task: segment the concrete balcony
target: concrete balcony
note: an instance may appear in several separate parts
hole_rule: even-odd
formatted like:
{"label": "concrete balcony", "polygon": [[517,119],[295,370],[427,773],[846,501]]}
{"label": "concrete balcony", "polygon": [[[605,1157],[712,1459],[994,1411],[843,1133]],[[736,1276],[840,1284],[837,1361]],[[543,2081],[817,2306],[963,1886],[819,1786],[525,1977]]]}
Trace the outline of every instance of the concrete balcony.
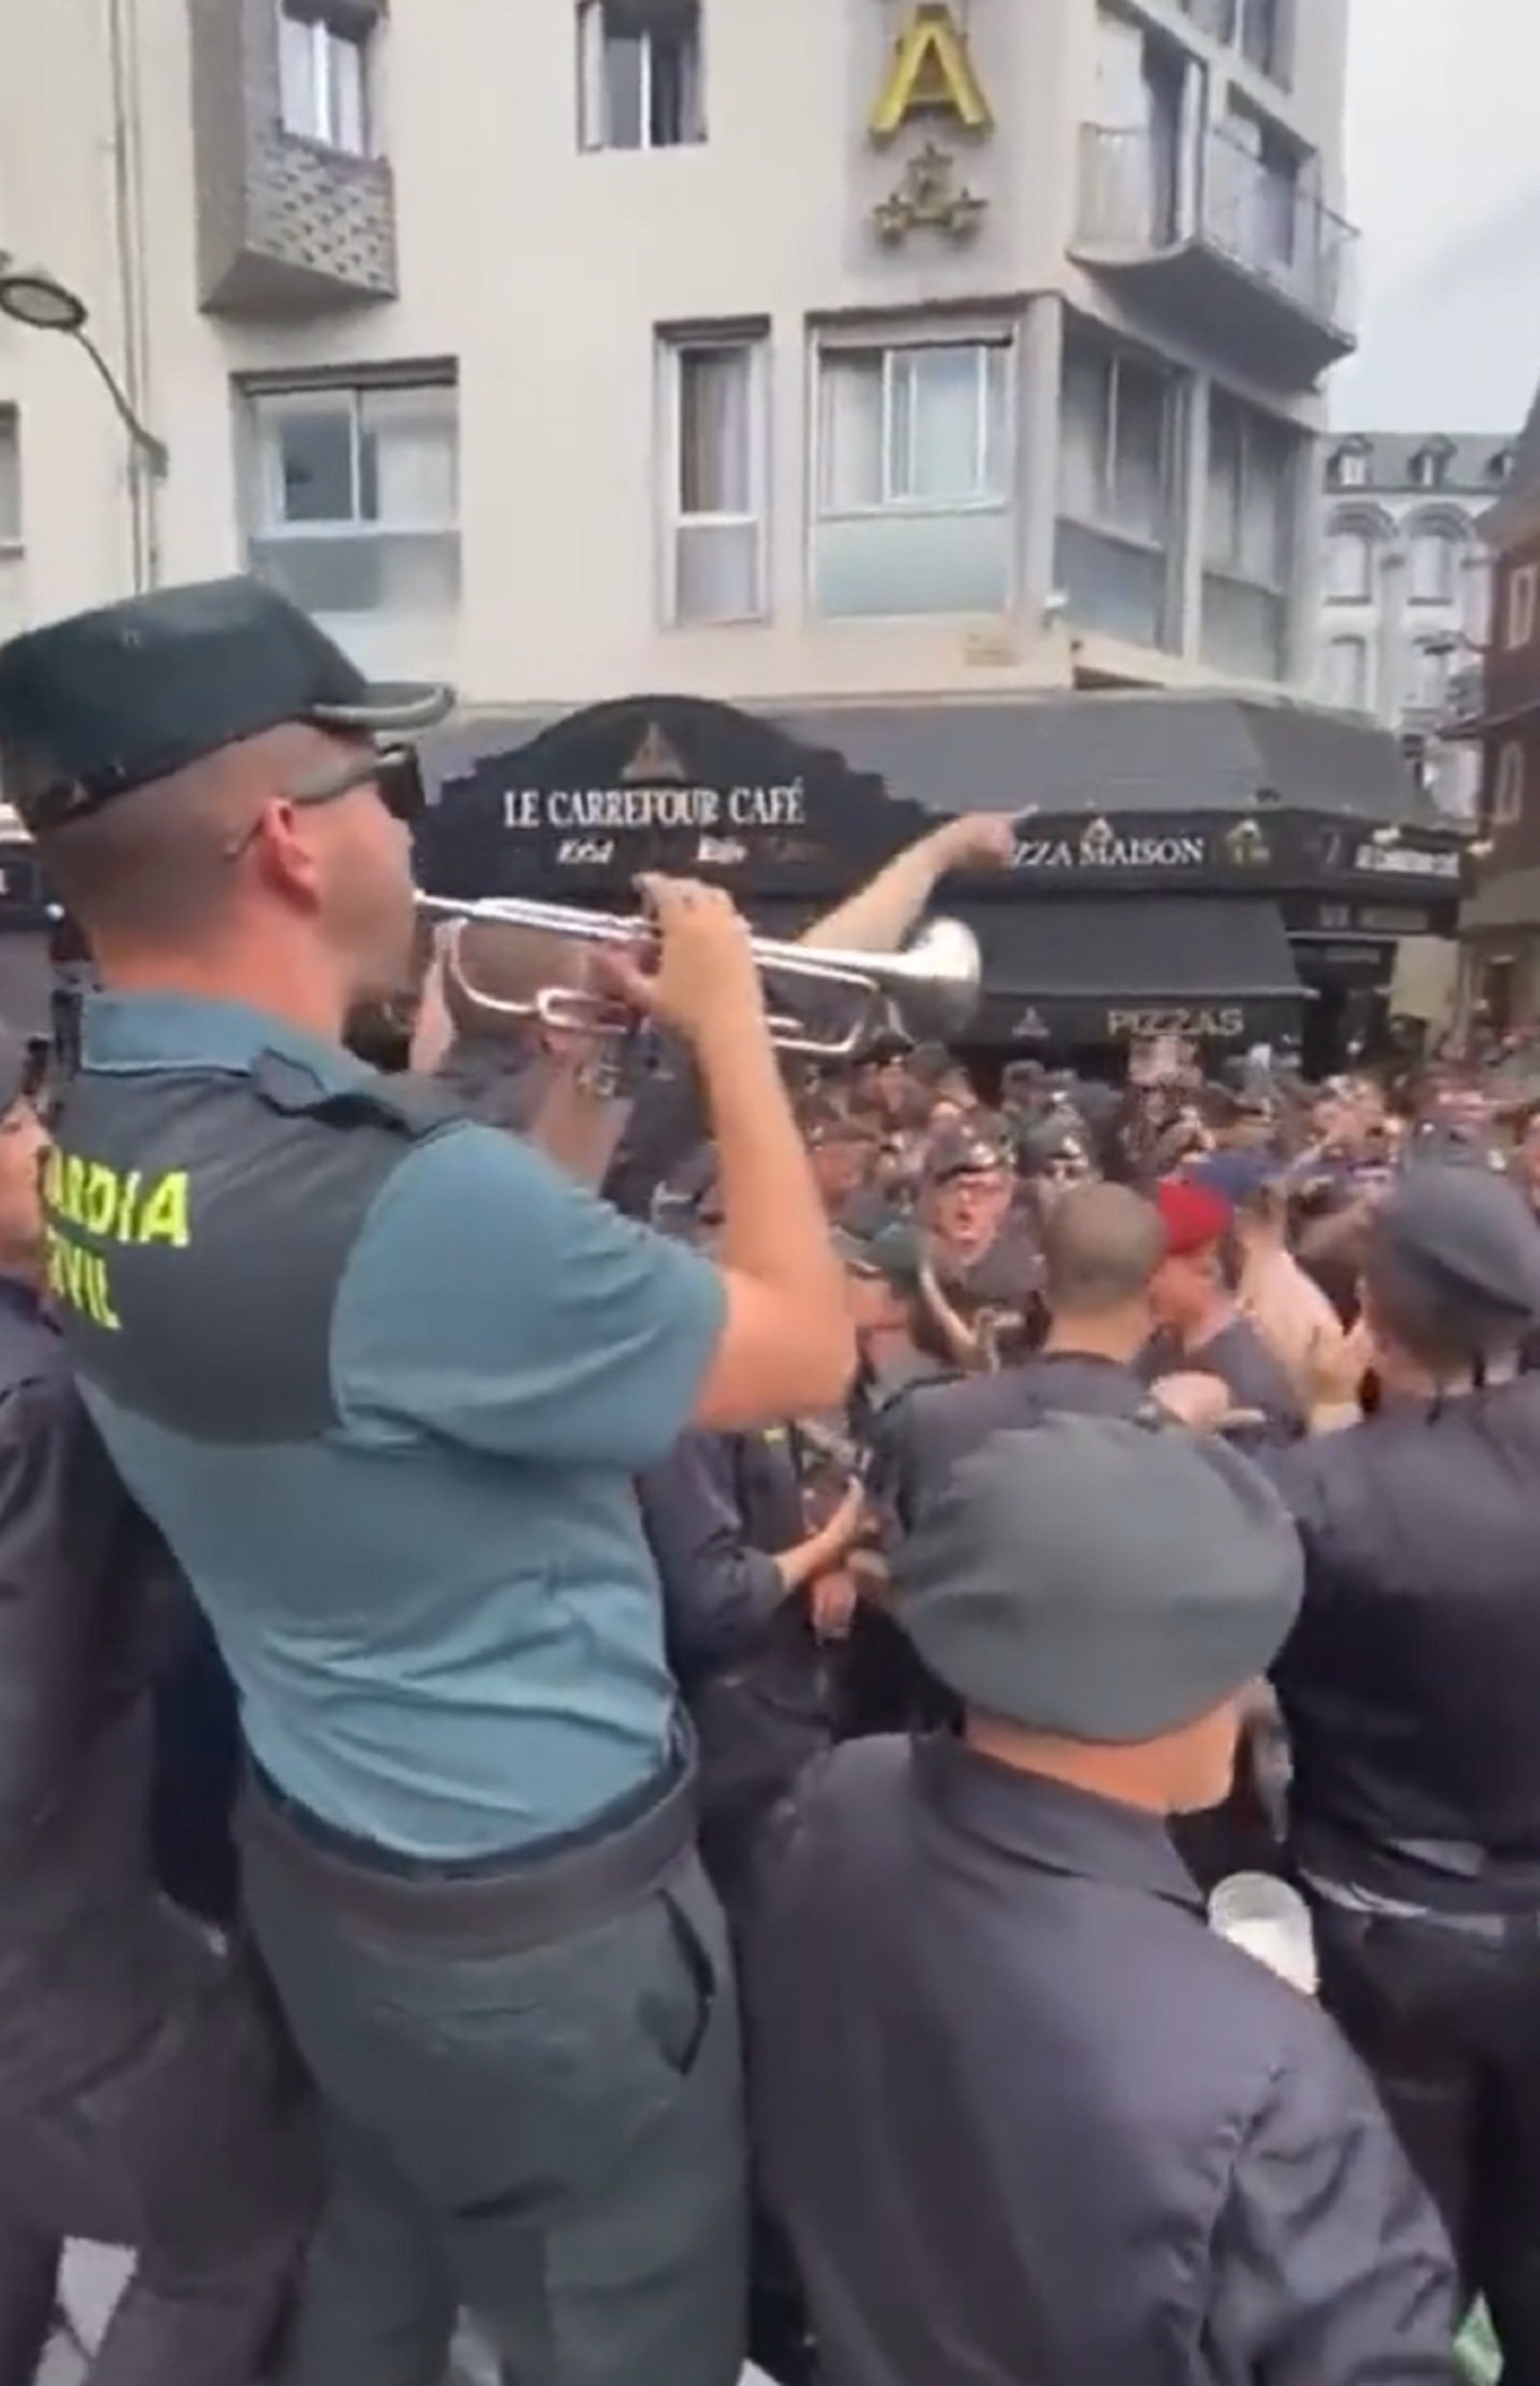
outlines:
{"label": "concrete balcony", "polygon": [[[279,102],[278,13],[272,0],[192,0],[193,123],[200,304],[211,314],[255,321],[301,320],[398,296],[395,194],[391,167],[384,158],[348,155],[284,130]],[[332,0],[341,16],[366,27],[377,18],[382,0]]]}
{"label": "concrete balcony", "polygon": [[1220,128],[1209,128],[1190,155],[1159,130],[1082,127],[1080,206],[1072,254],[1088,269],[1116,280],[1120,298],[1175,335],[1224,354],[1251,376],[1290,389],[1307,389],[1356,347],[1358,232],[1296,182],[1290,181]]}

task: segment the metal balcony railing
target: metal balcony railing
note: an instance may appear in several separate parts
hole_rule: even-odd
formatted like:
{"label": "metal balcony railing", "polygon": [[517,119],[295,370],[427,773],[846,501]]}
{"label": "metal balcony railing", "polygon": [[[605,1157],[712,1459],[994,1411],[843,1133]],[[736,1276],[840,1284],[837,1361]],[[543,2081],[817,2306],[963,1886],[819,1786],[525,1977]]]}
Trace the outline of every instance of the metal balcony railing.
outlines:
{"label": "metal balcony railing", "polygon": [[1190,173],[1174,125],[1120,128],[1083,126],[1079,237],[1085,245],[1152,255],[1196,244],[1225,258],[1327,326],[1348,335],[1356,324],[1358,232],[1294,176],[1257,155],[1222,126],[1207,129]]}

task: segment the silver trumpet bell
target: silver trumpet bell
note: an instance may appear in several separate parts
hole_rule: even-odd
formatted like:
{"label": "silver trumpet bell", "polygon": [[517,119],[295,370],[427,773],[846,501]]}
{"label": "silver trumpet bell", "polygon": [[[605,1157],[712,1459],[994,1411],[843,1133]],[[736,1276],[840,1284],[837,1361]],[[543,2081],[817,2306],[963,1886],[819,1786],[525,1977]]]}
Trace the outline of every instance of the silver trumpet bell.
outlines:
{"label": "silver trumpet bell", "polygon": [[[893,954],[832,951],[757,936],[750,941],[758,969],[786,998],[798,987],[840,1013],[838,1023],[823,1034],[789,1011],[770,1013],[772,1040],[781,1051],[825,1060],[847,1059],[887,1022],[892,1010],[922,1034],[948,1038],[963,1028],[978,1005],[982,972],[978,940],[962,921],[938,916],[926,923],[908,948]],[[424,916],[449,925],[442,945],[445,968],[469,1005],[493,1014],[589,1035],[626,1032],[636,1024],[633,1012],[603,996],[563,985],[538,986],[526,996],[512,997],[477,985],[465,966],[464,935],[469,927],[490,928],[531,938],[560,938],[599,948],[645,953],[657,932],[644,916],[623,917],[538,900],[519,898],[451,899],[419,894],[418,907]]]}

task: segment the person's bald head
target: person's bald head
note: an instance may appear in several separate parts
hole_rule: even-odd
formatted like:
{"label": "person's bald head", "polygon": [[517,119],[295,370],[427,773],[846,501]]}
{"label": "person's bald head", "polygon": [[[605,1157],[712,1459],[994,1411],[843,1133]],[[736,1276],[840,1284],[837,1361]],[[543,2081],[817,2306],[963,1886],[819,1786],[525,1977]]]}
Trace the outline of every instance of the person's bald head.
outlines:
{"label": "person's bald head", "polygon": [[1053,1318],[1105,1319],[1145,1302],[1150,1282],[1165,1254],[1165,1241],[1160,1219],[1153,1207],[1127,1187],[1099,1182],[1070,1189],[1044,1218],[1041,1236],[1045,1299]]}

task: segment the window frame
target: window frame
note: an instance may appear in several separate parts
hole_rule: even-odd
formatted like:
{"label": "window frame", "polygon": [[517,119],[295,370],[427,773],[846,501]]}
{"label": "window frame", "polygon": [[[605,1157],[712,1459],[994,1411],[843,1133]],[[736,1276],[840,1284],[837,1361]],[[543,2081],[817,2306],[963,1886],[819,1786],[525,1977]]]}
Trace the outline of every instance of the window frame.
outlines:
{"label": "window frame", "polygon": [[[1018,557],[1009,527],[1018,520],[1022,501],[1019,457],[1021,338],[1018,321],[976,315],[943,326],[927,325],[919,331],[886,330],[880,325],[815,336],[808,352],[807,465],[803,566],[808,610],[819,622],[882,624],[948,623],[985,613],[991,619],[1012,613],[1017,602]],[[964,499],[908,498],[852,505],[825,504],[827,454],[823,374],[829,366],[855,356],[882,356],[884,376],[882,472],[886,482],[888,471],[887,439],[891,417],[890,358],[916,350],[962,347],[1000,356],[1001,421],[998,426],[1002,468],[1000,492]],[[832,611],[824,606],[820,564],[820,536],[826,526],[936,521],[944,519],[999,521],[1006,526],[1008,549],[1004,594],[999,605],[955,609],[941,604],[930,609],[901,607],[889,612]],[[988,450],[988,367],[986,360],[978,371],[985,407],[984,450]]]}
{"label": "window frame", "polygon": [[[695,128],[676,142],[653,139],[654,44],[659,30],[649,23],[640,25],[636,36],[641,45],[641,86],[639,103],[639,140],[634,145],[615,141],[608,119],[607,45],[616,36],[611,25],[613,0],[579,0],[575,16],[578,68],[578,145],[580,155],[652,155],[703,146],[708,138],[705,100],[706,28],[704,9],[698,0],[680,0],[680,26],[694,42]],[[601,79],[598,107],[602,120],[596,133],[590,119],[589,44],[596,40]],[[589,33],[590,24],[598,27],[597,37]]]}
{"label": "window frame", "polygon": [[[1337,633],[1327,641],[1328,660],[1326,701],[1335,709],[1357,713],[1368,713],[1373,710],[1372,646],[1369,637],[1361,631]],[[1355,674],[1359,683],[1359,694],[1356,701],[1345,700],[1338,695],[1331,678],[1330,655],[1350,650],[1358,657],[1358,668]]]}
{"label": "window frame", "polygon": [[1512,828],[1522,821],[1526,791],[1526,750],[1521,738],[1508,738],[1499,746],[1495,759],[1490,825],[1495,829]]}
{"label": "window frame", "polygon": [[25,517],[21,419],[21,408],[13,403],[0,401],[0,496],[13,500],[9,520],[5,506],[0,504],[0,558],[19,556],[25,550]]}
{"label": "window frame", "polygon": [[[659,493],[662,526],[662,604],[664,624],[671,629],[700,629],[761,624],[770,619],[771,342],[769,329],[726,325],[715,331],[708,325],[658,336],[664,380],[662,482]],[[684,359],[692,353],[712,353],[734,349],[746,358],[748,374],[749,487],[755,510],[747,514],[686,514],[682,501]],[[682,533],[691,526],[746,525],[755,527],[755,599],[752,610],[721,615],[683,614],[680,607],[680,547]]]}
{"label": "window frame", "polygon": [[[1373,603],[1374,593],[1374,569],[1377,542],[1372,530],[1359,521],[1329,525],[1327,532],[1324,598],[1327,605]],[[1341,543],[1349,540],[1362,551],[1363,564],[1361,582],[1350,589],[1340,589],[1333,584],[1332,560]]]}
{"label": "window frame", "polygon": [[[1412,607],[1454,606],[1459,603],[1461,557],[1468,543],[1451,522],[1436,519],[1408,525],[1406,551],[1406,602]],[[1417,584],[1417,557],[1420,549],[1435,542],[1448,561],[1439,588],[1430,593],[1420,590]]]}
{"label": "window frame", "polygon": [[1276,577],[1256,578],[1238,561],[1218,561],[1209,551],[1208,502],[1212,479],[1213,414],[1216,399],[1234,411],[1243,434],[1240,456],[1241,485],[1238,520],[1245,521],[1249,473],[1253,470],[1258,423],[1265,423],[1287,449],[1283,479],[1286,484],[1295,475],[1304,435],[1297,424],[1270,414],[1220,384],[1211,384],[1208,449],[1210,460],[1205,476],[1199,559],[1201,577],[1219,577],[1238,586],[1260,590],[1287,602],[1298,568],[1298,524],[1296,507],[1286,506],[1285,548]]}
{"label": "window frame", "polygon": [[1527,562],[1513,568],[1508,577],[1503,606],[1504,653],[1520,653],[1533,642],[1537,612],[1540,608],[1540,562]]}
{"label": "window frame", "polygon": [[[1077,325],[1066,329],[1059,397],[1060,474],[1055,492],[1055,519],[1155,556],[1170,557],[1181,536],[1181,506],[1177,492],[1178,430],[1184,385],[1180,372]],[[1167,505],[1166,537],[1152,538],[1117,519],[1116,489],[1120,388],[1125,370],[1144,373],[1161,384],[1163,395],[1162,442],[1162,475]],[[1065,396],[1071,346],[1078,341],[1111,374],[1106,409],[1106,436],[1098,478],[1101,493],[1109,501],[1107,511],[1089,516],[1065,503],[1063,470],[1065,417]]]}
{"label": "window frame", "polygon": [[[811,466],[813,527],[825,522],[1010,512],[1014,502],[1015,391],[1016,338],[1013,329],[996,336],[968,332],[955,336],[886,340],[820,341],[815,347]],[[1001,492],[948,499],[893,494],[891,447],[895,415],[893,364],[896,358],[937,349],[972,349],[977,357],[975,402],[975,460],[987,464],[990,444],[988,354],[1001,355],[1002,416],[998,444],[1007,468]],[[831,363],[873,356],[882,358],[880,474],[883,495],[867,503],[835,505],[825,501],[827,457],[823,375]],[[911,407],[911,469],[918,410]]]}
{"label": "window frame", "polygon": [[[309,375],[270,372],[236,378],[231,386],[236,400],[242,531],[246,567],[264,577],[261,551],[298,551],[320,545],[388,548],[395,541],[439,541],[451,559],[456,595],[443,616],[458,615],[463,605],[463,502],[459,373],[442,359],[432,363],[396,369],[340,368]],[[453,500],[451,515],[365,517],[359,512],[365,400],[390,393],[438,394],[453,412]],[[350,513],[308,522],[289,522],[282,516],[282,444],[277,428],[285,399],[346,400],[348,409]],[[384,603],[316,608],[322,618],[390,619],[393,607]]]}
{"label": "window frame", "polygon": [[[321,10],[299,9],[292,0],[276,0],[278,57],[278,111],[280,127],[287,139],[304,141],[334,156],[365,162],[374,156],[373,98],[371,70],[371,29],[343,30]],[[324,119],[325,130],[290,123],[283,71],[285,23],[297,28],[307,37],[312,55],[311,89],[318,101],[316,115]],[[342,47],[356,56],[359,86],[360,139],[357,147],[337,139],[338,112],[335,52]]]}

